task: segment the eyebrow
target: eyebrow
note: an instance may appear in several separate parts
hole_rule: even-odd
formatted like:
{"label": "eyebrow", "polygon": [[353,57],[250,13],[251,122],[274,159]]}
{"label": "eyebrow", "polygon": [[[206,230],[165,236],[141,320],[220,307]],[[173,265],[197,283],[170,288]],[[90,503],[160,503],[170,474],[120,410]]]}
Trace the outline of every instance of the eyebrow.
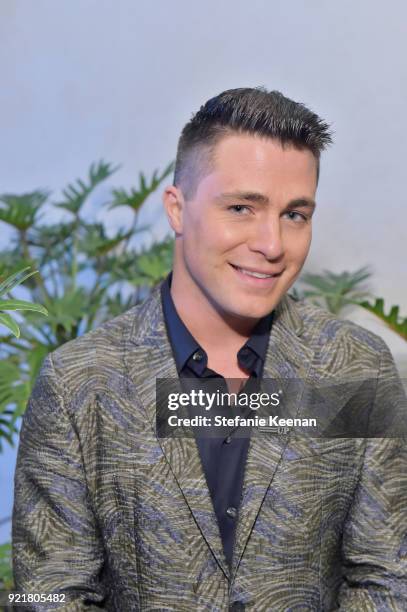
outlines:
{"label": "eyebrow", "polygon": [[[243,200],[256,203],[263,205],[266,205],[270,203],[269,198],[263,194],[258,192],[246,191],[238,191],[234,192],[228,192],[222,193],[214,198],[217,200],[234,199]],[[304,207],[312,209],[316,209],[316,203],[313,199],[305,197],[300,197],[292,200],[288,202],[287,207]]]}

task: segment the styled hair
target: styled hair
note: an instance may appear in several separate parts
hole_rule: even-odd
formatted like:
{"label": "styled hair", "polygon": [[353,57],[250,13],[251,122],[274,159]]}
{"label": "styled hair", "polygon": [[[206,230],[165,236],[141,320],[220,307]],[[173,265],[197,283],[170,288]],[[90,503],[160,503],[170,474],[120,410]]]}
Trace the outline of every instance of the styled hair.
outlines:
{"label": "styled hair", "polygon": [[278,91],[269,91],[263,87],[255,88],[240,88],[227,90],[208,100],[192,117],[183,129],[178,143],[174,174],[174,185],[181,189],[186,200],[193,198],[200,180],[214,169],[214,149],[222,138],[235,133],[257,135],[277,140],[283,146],[288,144],[300,149],[309,149],[317,160],[317,184],[319,177],[320,154],[333,140],[327,123],[301,103],[291,100]]}

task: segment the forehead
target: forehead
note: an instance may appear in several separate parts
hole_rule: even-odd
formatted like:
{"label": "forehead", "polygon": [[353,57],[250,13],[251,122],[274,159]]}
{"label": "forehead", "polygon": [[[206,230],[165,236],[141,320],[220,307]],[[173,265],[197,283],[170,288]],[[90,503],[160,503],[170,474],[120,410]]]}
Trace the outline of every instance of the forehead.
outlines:
{"label": "forehead", "polygon": [[212,171],[205,179],[210,183],[222,183],[227,186],[250,188],[262,186],[266,188],[281,186],[295,183],[300,187],[315,191],[317,162],[311,151],[307,149],[298,149],[291,145],[283,145],[277,140],[258,136],[233,134],[223,137],[216,146],[213,152]]}

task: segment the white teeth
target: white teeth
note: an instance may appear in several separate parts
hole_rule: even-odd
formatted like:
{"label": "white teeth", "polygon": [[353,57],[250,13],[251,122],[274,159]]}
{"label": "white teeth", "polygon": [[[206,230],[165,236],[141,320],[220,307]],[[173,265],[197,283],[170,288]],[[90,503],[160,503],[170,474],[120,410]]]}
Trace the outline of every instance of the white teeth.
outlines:
{"label": "white teeth", "polygon": [[271,278],[273,275],[264,274],[255,272],[248,271],[244,269],[240,268],[238,268],[238,270],[245,274],[258,278]]}

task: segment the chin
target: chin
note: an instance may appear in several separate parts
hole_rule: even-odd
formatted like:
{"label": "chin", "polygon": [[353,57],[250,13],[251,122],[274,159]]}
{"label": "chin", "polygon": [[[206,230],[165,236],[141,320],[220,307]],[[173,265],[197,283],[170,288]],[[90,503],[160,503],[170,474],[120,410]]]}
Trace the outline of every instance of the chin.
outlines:
{"label": "chin", "polygon": [[242,304],[238,309],[232,308],[226,309],[227,314],[234,317],[246,320],[250,319],[257,320],[269,314],[273,310],[274,306],[273,305],[269,306],[255,307],[254,308],[253,303],[246,306],[248,307],[242,307]]}

